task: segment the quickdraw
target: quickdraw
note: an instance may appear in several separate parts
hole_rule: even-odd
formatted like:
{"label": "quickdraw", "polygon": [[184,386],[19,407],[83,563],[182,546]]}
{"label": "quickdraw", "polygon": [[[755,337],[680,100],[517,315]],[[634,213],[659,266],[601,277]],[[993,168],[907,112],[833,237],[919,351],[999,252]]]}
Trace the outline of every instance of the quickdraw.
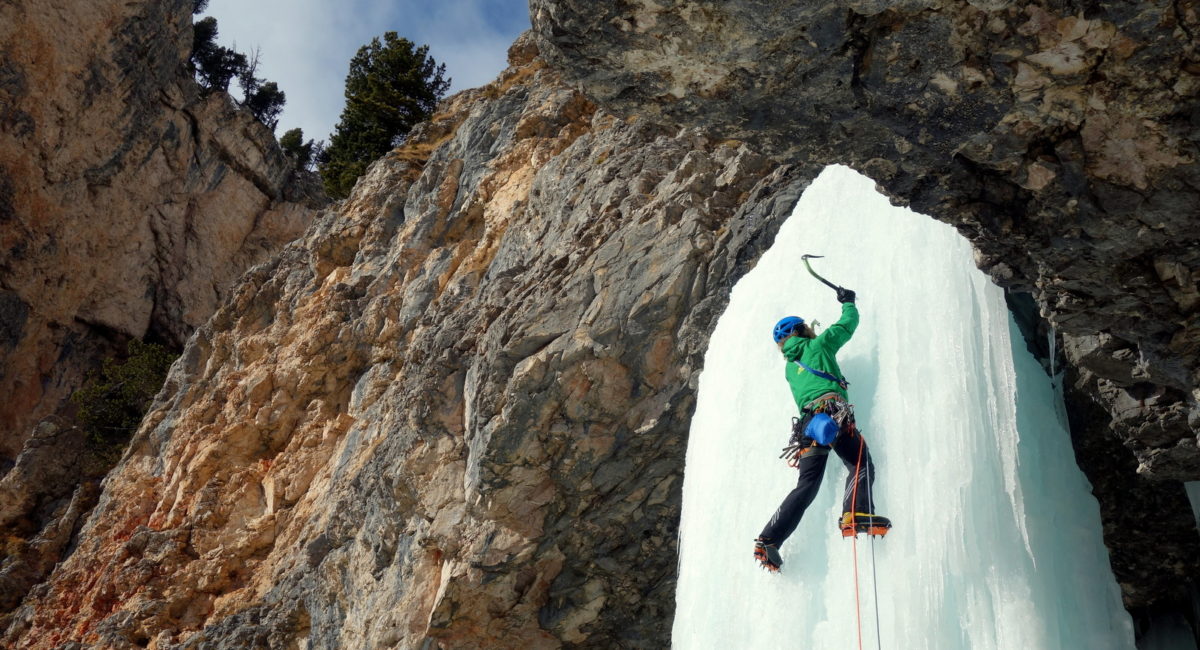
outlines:
{"label": "quickdraw", "polygon": [[[828,453],[828,449],[821,448],[816,442],[811,440],[807,442],[798,442],[792,443],[783,448],[779,458],[785,459],[789,467],[798,468],[799,464],[801,458],[808,453]],[[800,420],[799,418],[793,418],[794,424],[794,430]]]}

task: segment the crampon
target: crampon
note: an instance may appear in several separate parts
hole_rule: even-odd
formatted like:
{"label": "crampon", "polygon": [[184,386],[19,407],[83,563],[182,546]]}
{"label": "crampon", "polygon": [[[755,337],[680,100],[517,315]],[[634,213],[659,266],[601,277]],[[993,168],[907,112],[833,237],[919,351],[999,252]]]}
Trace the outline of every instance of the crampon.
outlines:
{"label": "crampon", "polygon": [[882,537],[886,535],[892,526],[890,520],[880,515],[855,512],[857,513],[844,513],[840,519],[839,526],[843,537],[852,537],[863,534]]}
{"label": "crampon", "polygon": [[773,573],[779,572],[783,563],[777,547],[773,544],[767,542],[760,538],[755,540],[754,556],[755,560],[759,562],[762,567]]}

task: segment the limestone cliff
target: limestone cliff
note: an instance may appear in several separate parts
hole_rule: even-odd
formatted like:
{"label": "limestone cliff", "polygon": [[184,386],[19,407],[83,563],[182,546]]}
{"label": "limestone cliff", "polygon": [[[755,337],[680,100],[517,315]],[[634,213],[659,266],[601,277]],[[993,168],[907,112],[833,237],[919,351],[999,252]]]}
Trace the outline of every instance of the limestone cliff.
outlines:
{"label": "limestone cliff", "polygon": [[[1099,491],[1109,527],[1141,506],[1187,509],[1177,482],[1146,489],[1133,454],[1109,444],[1110,400],[1097,412],[1081,406],[1105,386],[1135,397],[1151,383],[1140,421],[1176,437],[1155,447],[1137,427],[1116,426],[1151,475],[1195,477],[1186,414],[1195,401],[1187,280],[1194,264],[1194,138],[1189,136],[1190,72],[1160,72],[1164,60],[1189,70],[1194,19],[1190,4],[1047,4],[1011,9],[1004,3],[595,3],[533,0],[536,37],[522,37],[510,52],[512,67],[490,86],[453,97],[399,149],[373,165],[351,196],[268,262],[251,270],[192,339],[66,560],[16,609],[2,640],[17,647],[52,647],[77,642],[105,647],[667,647],[672,617],[682,465],[703,351],[732,285],[758,258],[808,182],[827,162],[849,162],[875,176],[892,195],[960,227],[981,252],[980,263],[1005,284],[1032,292],[1070,340],[1079,389],[1077,442],[1136,489],[1131,494]],[[1196,577],[1196,531],[1177,518],[1154,536],[1118,539],[1113,561],[1130,606],[1149,605]],[[1123,360],[1142,368],[1127,380],[1108,365]],[[1156,255],[1180,266],[1166,279],[1152,262]],[[1075,52],[1093,67],[1070,71]],[[1155,95],[1173,74],[1172,95]]]}
{"label": "limestone cliff", "polygon": [[1196,434],[1200,421],[1200,233],[1195,212],[1200,202],[1200,42],[1200,7],[1194,2],[1014,1],[864,0],[806,3],[640,1],[597,6],[569,0],[532,0],[533,19],[548,58],[610,110],[694,126],[755,143],[781,161],[848,163],[873,178],[897,200],[957,227],[978,250],[979,264],[1004,286],[1034,293],[1045,316],[1061,333],[1082,381],[1112,413],[1114,429],[1136,454],[1143,472],[1161,478],[1200,479]]}
{"label": "limestone cliff", "polygon": [[742,144],[607,114],[561,83],[523,40],[513,51],[515,66],[491,86],[454,97],[401,148],[372,167],[339,211],[329,213],[271,263],[253,269],[211,321],[196,332],[126,458],[110,478],[75,551],[19,610],[6,638],[22,647],[51,647],[74,640],[109,646],[195,644],[230,647],[312,645],[316,647],[418,647],[426,640],[449,647],[557,647],[564,643],[661,646],[669,635],[682,464],[695,384],[707,337],[734,281],[767,243],[804,185],[796,169],[774,165]]}
{"label": "limestone cliff", "polygon": [[310,174],[295,171],[268,130],[220,93],[202,97],[185,65],[191,48],[191,2],[20,1],[0,3],[0,396],[0,533],[32,537],[44,529],[37,551],[17,568],[8,562],[11,548],[0,554],[0,612],[14,606],[30,580],[52,566],[72,529],[86,512],[94,486],[76,489],[82,479],[94,478],[98,468],[84,466],[81,434],[57,416],[34,430],[38,421],[69,411],[66,400],[101,358],[121,353],[127,339],[149,337],[178,348],[209,317],[240,274],[301,234],[325,199]]}
{"label": "limestone cliff", "polygon": [[[531,13],[545,56],[610,111],[696,127],[751,142],[782,163],[844,163],[870,176],[895,200],[953,225],[975,245],[979,265],[1006,289],[1031,293],[1069,361],[1069,402],[1077,451],[1100,499],[1115,568],[1130,606],[1186,595],[1178,576],[1200,577],[1196,534],[1179,480],[1200,480],[1200,220],[1200,41],[1200,5],[1193,1],[1109,2],[974,0],[846,0],[816,3],[635,1],[601,6],[572,0],[532,0]],[[1146,523],[1152,512],[1180,514],[1180,524],[1160,527]]]}
{"label": "limestone cliff", "polygon": [[98,353],[111,351],[106,337],[154,335],[177,346],[213,313],[227,286],[246,268],[303,231],[321,195],[302,185],[268,131],[221,93],[202,98],[184,67],[192,44],[189,2],[6,2],[0,9],[0,230],[4,250],[0,262],[0,362],[4,369],[0,390],[8,397],[0,407],[0,456],[14,459],[33,423],[56,410]]}

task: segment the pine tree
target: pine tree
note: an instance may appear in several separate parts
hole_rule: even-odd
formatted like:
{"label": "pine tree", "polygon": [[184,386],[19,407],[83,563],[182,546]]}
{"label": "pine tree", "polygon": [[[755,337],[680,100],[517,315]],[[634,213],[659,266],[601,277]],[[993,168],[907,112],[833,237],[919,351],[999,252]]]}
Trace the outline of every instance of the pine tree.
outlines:
{"label": "pine tree", "polygon": [[[273,131],[286,102],[286,96],[276,83],[260,78],[256,75],[261,56],[259,51],[255,50],[251,57],[217,44],[218,26],[215,18],[208,16],[194,23],[193,49],[189,62],[198,82],[208,92],[216,91],[227,92],[231,81],[236,78],[243,91],[242,104],[261,122]],[[202,10],[208,0],[196,0],[197,12]]]}
{"label": "pine tree", "polygon": [[316,143],[312,140],[304,141],[303,131],[299,128],[295,128],[286,132],[280,137],[279,142],[284,152],[295,160],[298,168],[307,169],[314,160],[314,155],[321,147],[321,143]]}
{"label": "pine tree", "polygon": [[217,45],[218,28],[216,19],[210,16],[193,23],[194,39],[190,63],[199,83],[208,91],[227,91],[230,81],[241,73],[247,67],[247,58],[234,50]]}
{"label": "pine tree", "polygon": [[428,55],[428,46],[415,47],[411,41],[398,37],[397,32],[386,32],[382,40],[375,38],[360,49],[351,61],[345,89],[346,104],[327,148],[322,152],[320,171],[327,191],[332,198],[344,198],[369,164],[400,144],[415,125],[429,118],[452,82],[444,77],[445,68]]}

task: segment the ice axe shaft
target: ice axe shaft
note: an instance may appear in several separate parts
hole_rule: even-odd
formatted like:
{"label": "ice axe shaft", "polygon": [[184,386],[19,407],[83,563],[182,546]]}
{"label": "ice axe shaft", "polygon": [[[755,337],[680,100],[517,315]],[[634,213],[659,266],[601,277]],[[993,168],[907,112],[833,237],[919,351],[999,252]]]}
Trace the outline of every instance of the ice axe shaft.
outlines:
{"label": "ice axe shaft", "polygon": [[823,283],[836,291],[841,291],[842,287],[834,284],[815,272],[808,260],[811,258],[822,258],[823,256],[804,254],[802,256],[802,260],[811,275]]}

